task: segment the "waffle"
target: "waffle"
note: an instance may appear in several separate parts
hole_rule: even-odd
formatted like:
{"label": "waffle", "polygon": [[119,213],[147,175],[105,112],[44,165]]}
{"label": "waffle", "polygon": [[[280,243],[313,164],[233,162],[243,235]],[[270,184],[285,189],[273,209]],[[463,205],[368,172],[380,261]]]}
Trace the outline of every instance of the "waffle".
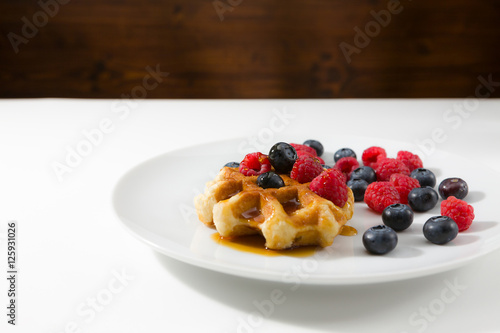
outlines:
{"label": "waffle", "polygon": [[354,202],[352,191],[348,188],[348,200],[342,209],[330,201],[319,196],[309,189],[309,183],[301,184],[285,175],[280,175],[285,182],[285,186],[277,189],[273,188],[263,189],[256,184],[257,176],[246,176],[240,173],[237,168],[224,167],[213,181],[207,183],[205,193],[197,196],[194,201],[199,219],[208,226],[215,227],[222,237],[233,237],[256,234],[262,234],[266,240],[266,247],[275,250],[279,250],[308,245],[317,245],[324,247],[331,245],[334,239],[339,234],[341,227],[353,216]]}

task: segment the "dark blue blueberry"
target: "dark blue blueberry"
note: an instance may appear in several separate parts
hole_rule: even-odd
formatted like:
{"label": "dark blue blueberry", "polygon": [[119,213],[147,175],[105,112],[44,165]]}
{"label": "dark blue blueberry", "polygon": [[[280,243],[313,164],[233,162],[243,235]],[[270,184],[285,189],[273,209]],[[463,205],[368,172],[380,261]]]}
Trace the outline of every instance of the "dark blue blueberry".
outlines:
{"label": "dark blue blueberry", "polygon": [[420,212],[424,212],[434,208],[438,201],[439,197],[437,193],[433,188],[429,187],[425,187],[421,188],[413,188],[408,195],[408,202],[410,207],[415,211]]}
{"label": "dark blue blueberry", "polygon": [[310,139],[311,140],[306,140],[303,144],[312,148],[315,149],[316,152],[318,156],[320,156],[322,155],[324,151],[324,147],[323,146],[319,141]]}
{"label": "dark blue blueberry", "polygon": [[237,168],[239,167],[240,163],[236,162],[229,162],[225,164],[224,167]]}
{"label": "dark blue blueberry", "polygon": [[458,234],[459,230],[458,226],[452,218],[445,216],[435,216],[427,220],[423,227],[423,233],[426,239],[435,244],[442,245],[447,243],[454,239]]}
{"label": "dark blue blueberry", "polygon": [[328,169],[332,168],[332,167],[325,164],[322,164],[322,166],[324,169]]}
{"label": "dark blue blueberry", "polygon": [[384,210],[382,214],[382,219],[385,225],[390,227],[396,231],[401,231],[406,229],[413,223],[414,214],[410,207],[404,204],[394,204],[387,206]]}
{"label": "dark blue blueberry", "polygon": [[339,149],[334,155],[334,161],[337,162],[340,158],[347,157],[352,157],[357,158],[357,157],[355,153],[352,149],[348,148],[341,148],[343,149]]}
{"label": "dark blue blueberry", "polygon": [[350,179],[363,179],[369,184],[376,181],[377,179],[375,171],[371,167],[365,166],[361,166],[353,171],[351,174]]}
{"label": "dark blue blueberry", "polygon": [[448,178],[442,181],[439,186],[438,189],[440,195],[445,201],[448,197],[453,196],[458,199],[462,199],[466,197],[468,193],[468,186],[466,182],[460,178],[454,177],[456,178]]}
{"label": "dark blue blueberry", "polygon": [[398,237],[396,232],[391,228],[385,225],[379,225],[370,228],[364,232],[362,239],[364,247],[371,253],[376,254],[385,254],[393,250],[396,246],[398,241]]}
{"label": "dark blue blueberry", "polygon": [[433,188],[436,184],[436,178],[433,172],[427,169],[423,168],[418,168],[412,171],[410,176],[418,180],[421,187],[425,187],[428,186]]}
{"label": "dark blue blueberry", "polygon": [[257,181],[257,185],[263,188],[279,188],[285,186],[285,184],[282,178],[277,174],[275,172],[269,171],[258,176]]}
{"label": "dark blue blueberry", "polygon": [[365,192],[368,186],[368,183],[363,179],[351,179],[347,182],[347,186],[352,190],[354,197],[355,201],[358,202],[363,201]]}
{"label": "dark blue blueberry", "polygon": [[290,173],[297,158],[297,154],[295,148],[289,144],[283,142],[279,142],[274,145],[270,150],[268,157],[271,164],[274,167],[275,171],[281,174],[286,174]]}

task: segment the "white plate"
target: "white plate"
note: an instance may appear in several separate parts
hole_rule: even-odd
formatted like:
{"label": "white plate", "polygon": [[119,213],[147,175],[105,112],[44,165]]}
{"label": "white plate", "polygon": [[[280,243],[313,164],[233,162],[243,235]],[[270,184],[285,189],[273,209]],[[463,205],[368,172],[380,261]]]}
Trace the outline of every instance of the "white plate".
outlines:
{"label": "white plate", "polygon": [[[358,236],[338,236],[331,247],[318,251],[314,255],[303,258],[284,256],[271,257],[239,251],[216,243],[210,237],[215,231],[199,223],[194,210],[193,197],[204,190],[205,183],[213,178],[223,164],[229,161],[241,161],[243,140],[232,140],[201,145],[167,153],[138,165],[121,178],[114,191],[113,202],[116,213],[127,228],[137,237],[161,253],[190,264],[221,272],[249,278],[307,284],[361,284],[405,279],[437,273],[457,267],[500,247],[500,226],[494,194],[500,187],[498,174],[458,156],[442,151],[437,151],[425,159],[424,166],[434,171],[439,182],[445,178],[457,176],[468,181],[470,191],[466,200],[475,207],[476,218],[469,230],[460,233],[455,240],[443,246],[434,245],[426,241],[422,233],[422,226],[429,217],[439,215],[439,204],[429,212],[415,214],[414,222],[409,229],[398,233],[399,240],[397,248],[385,256],[369,255],[362,245],[362,234],[367,228],[382,223],[380,215],[370,211],[364,203],[356,203],[354,217],[347,223],[358,230]],[[399,150],[412,149],[408,144],[390,141],[351,137],[342,142],[360,154],[366,148],[373,145],[383,146],[390,157],[394,157]],[[327,163],[333,164],[332,152],[341,147],[334,143],[322,142],[329,151],[323,155]]]}

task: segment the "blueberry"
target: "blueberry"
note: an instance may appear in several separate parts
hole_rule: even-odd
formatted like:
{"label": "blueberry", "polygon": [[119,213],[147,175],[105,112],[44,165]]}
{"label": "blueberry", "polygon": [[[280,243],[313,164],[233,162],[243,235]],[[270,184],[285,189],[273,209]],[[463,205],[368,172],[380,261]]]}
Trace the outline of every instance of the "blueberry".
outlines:
{"label": "blueberry", "polygon": [[460,178],[454,177],[456,178],[448,178],[442,181],[439,186],[438,189],[440,195],[445,201],[448,197],[453,196],[458,199],[462,199],[466,197],[468,193],[468,186],[466,182]]}
{"label": "blueberry", "polygon": [[423,227],[423,233],[426,239],[435,244],[441,245],[449,242],[454,239],[457,235],[459,231],[458,225],[456,224],[454,220],[447,216],[436,216],[432,217],[426,221]]}
{"label": "blueberry", "polygon": [[419,182],[421,187],[425,187],[428,186],[433,188],[436,184],[436,178],[433,172],[427,169],[423,168],[417,168],[411,172],[411,177],[417,179]]}
{"label": "blueberry", "polygon": [[334,161],[337,162],[340,158],[345,157],[352,157],[357,158],[356,154],[355,153],[352,149],[348,148],[341,148],[343,149],[339,149],[334,155]]}
{"label": "blueberry", "polygon": [[350,179],[363,179],[369,184],[376,181],[377,179],[375,171],[371,167],[365,166],[361,166],[353,171],[351,174]]}
{"label": "blueberry", "polygon": [[225,164],[224,167],[237,168],[239,167],[240,163],[236,162],[229,162]]}
{"label": "blueberry", "polygon": [[282,178],[277,174],[275,172],[269,171],[258,176],[257,181],[257,185],[263,188],[279,188],[285,186],[285,184]]}
{"label": "blueberry", "polygon": [[433,188],[429,187],[425,187],[421,188],[413,188],[408,195],[408,202],[411,208],[415,211],[420,212],[424,212],[434,208],[438,201],[439,197],[437,193]]}
{"label": "blueberry", "polygon": [[289,144],[283,142],[279,142],[274,145],[270,150],[268,157],[271,164],[278,173],[286,174],[290,173],[297,158],[297,154],[295,148]]}
{"label": "blueberry", "polygon": [[322,164],[322,166],[324,169],[328,169],[332,168],[332,167],[325,164]]}
{"label": "blueberry", "polygon": [[396,231],[401,231],[406,229],[413,223],[414,213],[408,205],[402,204],[392,204],[385,208],[382,214],[382,219],[385,225],[390,227]]}
{"label": "blueberry", "polygon": [[398,237],[395,231],[391,228],[385,225],[380,225],[369,228],[365,232],[362,238],[364,247],[370,252],[374,254],[385,254],[393,250],[396,246],[398,241]]}
{"label": "blueberry", "polygon": [[315,149],[316,152],[318,156],[320,156],[322,155],[324,151],[324,147],[323,146],[319,141],[310,139],[311,140],[306,140],[303,144],[312,148]]}
{"label": "blueberry", "polygon": [[365,192],[368,186],[368,183],[363,179],[351,179],[347,182],[347,186],[352,190],[354,197],[355,201],[358,202],[363,201]]}

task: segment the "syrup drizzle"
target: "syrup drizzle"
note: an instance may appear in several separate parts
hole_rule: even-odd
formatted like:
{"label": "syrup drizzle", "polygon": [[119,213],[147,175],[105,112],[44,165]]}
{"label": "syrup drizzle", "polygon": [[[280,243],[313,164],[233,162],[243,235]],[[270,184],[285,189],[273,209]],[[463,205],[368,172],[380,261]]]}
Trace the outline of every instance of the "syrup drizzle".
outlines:
{"label": "syrup drizzle", "polygon": [[265,248],[265,239],[260,235],[254,235],[230,238],[220,236],[220,233],[212,233],[211,238],[217,243],[239,251],[273,257],[278,256],[305,257],[312,256],[318,248],[315,246],[310,246],[300,247],[284,250],[273,250]]}
{"label": "syrup drizzle", "polygon": [[353,236],[357,235],[357,230],[353,227],[345,225],[340,229],[339,235],[346,236]]}
{"label": "syrup drizzle", "polygon": [[296,197],[292,199],[287,201],[283,203],[282,204],[284,211],[289,215],[301,208],[301,204]]}
{"label": "syrup drizzle", "polygon": [[248,220],[252,220],[258,223],[260,223],[264,221],[264,217],[261,212],[257,207],[253,207],[244,212],[242,214],[241,212],[241,217]]}
{"label": "syrup drizzle", "polygon": [[[222,237],[218,232],[211,234],[211,237],[216,243],[239,251],[267,256],[273,256],[309,257],[314,254],[318,248],[317,246],[308,246],[293,248],[285,250],[272,250],[265,247],[265,239],[260,235],[253,235],[237,237]],[[260,223],[258,220],[264,218],[259,209],[254,207],[240,214],[242,217],[249,220],[253,220]],[[345,225],[340,230],[339,235],[346,236],[353,236],[357,235],[357,230],[353,227]],[[298,209],[300,205],[296,199],[289,200],[292,212]],[[291,214],[286,208],[285,210],[287,214]]]}

